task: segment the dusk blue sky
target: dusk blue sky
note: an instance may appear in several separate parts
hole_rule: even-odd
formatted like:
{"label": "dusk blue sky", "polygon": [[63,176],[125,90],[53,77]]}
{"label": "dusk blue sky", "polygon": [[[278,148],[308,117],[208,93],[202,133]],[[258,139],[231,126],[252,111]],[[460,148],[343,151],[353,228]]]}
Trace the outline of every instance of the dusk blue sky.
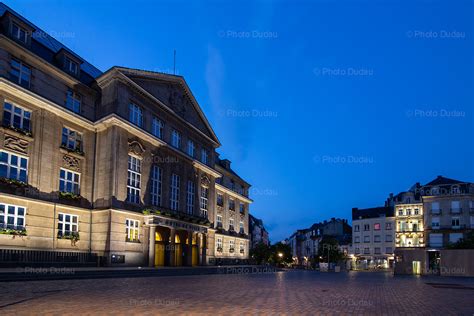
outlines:
{"label": "dusk blue sky", "polygon": [[264,220],[273,243],[287,237],[295,230],[332,217],[350,218],[352,207],[364,208],[382,205],[390,192],[399,193],[417,182],[425,183],[440,175],[466,181],[474,181],[473,154],[473,86],[474,26],[472,1],[365,1],[351,0],[234,2],[220,1],[205,2],[181,1],[48,1],[4,1],[11,7],[103,71],[115,65],[165,72],[173,72],[173,49],[177,51],[177,73],[184,76],[223,145],[218,150],[222,158],[230,159],[235,170],[253,186],[251,213]]}

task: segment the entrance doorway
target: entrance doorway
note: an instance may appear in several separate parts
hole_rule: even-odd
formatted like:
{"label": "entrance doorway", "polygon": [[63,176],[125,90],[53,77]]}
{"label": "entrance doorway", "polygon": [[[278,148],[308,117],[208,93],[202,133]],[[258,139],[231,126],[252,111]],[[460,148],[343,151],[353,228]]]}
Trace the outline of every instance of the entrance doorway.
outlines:
{"label": "entrance doorway", "polygon": [[413,274],[418,275],[422,274],[421,273],[421,262],[419,261],[412,261],[412,268]]}
{"label": "entrance doorway", "polygon": [[175,236],[175,266],[182,266],[183,260],[183,254],[180,236],[177,233]]}
{"label": "entrance doorway", "polygon": [[155,266],[164,266],[165,264],[165,244],[163,239],[160,233],[156,231],[155,236]]}

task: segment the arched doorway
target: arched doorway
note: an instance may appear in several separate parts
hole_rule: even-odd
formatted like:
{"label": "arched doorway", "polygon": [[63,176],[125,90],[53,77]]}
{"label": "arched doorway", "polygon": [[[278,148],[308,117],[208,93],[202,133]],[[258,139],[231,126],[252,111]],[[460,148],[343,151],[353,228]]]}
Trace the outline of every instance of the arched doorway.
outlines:
{"label": "arched doorway", "polygon": [[157,231],[155,234],[155,266],[164,266],[165,264],[165,244],[161,234]]}
{"label": "arched doorway", "polygon": [[181,239],[178,233],[175,236],[175,266],[182,266],[182,265],[183,259],[182,261],[183,254],[181,242]]}

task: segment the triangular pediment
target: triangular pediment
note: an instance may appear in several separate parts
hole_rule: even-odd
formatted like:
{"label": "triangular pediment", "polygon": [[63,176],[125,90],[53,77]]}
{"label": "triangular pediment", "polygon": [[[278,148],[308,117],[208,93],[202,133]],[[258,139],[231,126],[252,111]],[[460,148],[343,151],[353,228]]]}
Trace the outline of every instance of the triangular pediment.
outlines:
{"label": "triangular pediment", "polygon": [[119,71],[151,95],[162,103],[175,114],[180,117],[203,133],[217,144],[219,144],[218,139],[199,105],[193,95],[183,77],[147,71],[124,68],[120,68]]}

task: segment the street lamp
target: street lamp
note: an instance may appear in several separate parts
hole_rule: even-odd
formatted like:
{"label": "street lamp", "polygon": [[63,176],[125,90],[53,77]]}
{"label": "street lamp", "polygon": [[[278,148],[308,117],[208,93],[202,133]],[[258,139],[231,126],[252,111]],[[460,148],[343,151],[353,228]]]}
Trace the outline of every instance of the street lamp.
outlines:
{"label": "street lamp", "polygon": [[281,259],[283,257],[283,253],[279,252],[278,255]]}

